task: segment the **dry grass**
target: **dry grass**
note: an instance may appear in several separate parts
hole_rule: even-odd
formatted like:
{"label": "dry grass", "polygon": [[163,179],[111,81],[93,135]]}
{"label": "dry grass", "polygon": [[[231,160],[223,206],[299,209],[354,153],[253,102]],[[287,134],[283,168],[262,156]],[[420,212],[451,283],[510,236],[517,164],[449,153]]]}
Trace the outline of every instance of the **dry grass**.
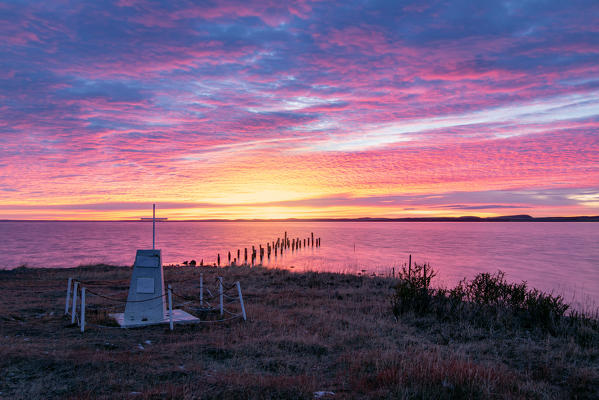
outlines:
{"label": "dry grass", "polygon": [[[0,398],[313,398],[316,391],[333,391],[338,398],[599,398],[599,350],[594,343],[583,347],[571,338],[529,331],[495,330],[465,321],[442,322],[435,316],[418,316],[408,311],[396,320],[390,308],[395,280],[328,273],[298,273],[262,268],[165,268],[165,279],[177,292],[193,297],[198,296],[200,271],[207,283],[222,275],[226,284],[241,281],[248,315],[247,323],[238,320],[216,324],[177,326],[172,333],[166,326],[130,329],[91,327],[83,334],[63,316],[66,281],[69,276],[108,285],[91,289],[113,297],[126,298],[131,270],[123,267],[89,266],[75,269],[53,270],[19,269],[0,273]],[[105,300],[89,297],[89,321],[104,324],[108,322],[104,308],[112,304]]]}

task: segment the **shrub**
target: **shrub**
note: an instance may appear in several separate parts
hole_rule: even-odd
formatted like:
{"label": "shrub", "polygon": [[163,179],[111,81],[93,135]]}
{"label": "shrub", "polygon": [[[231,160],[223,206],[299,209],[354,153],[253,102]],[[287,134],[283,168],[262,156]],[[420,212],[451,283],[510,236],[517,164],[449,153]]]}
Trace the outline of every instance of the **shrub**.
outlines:
{"label": "shrub", "polygon": [[[566,313],[570,306],[566,304],[561,296],[544,293],[536,289],[529,289],[526,282],[510,283],[505,279],[505,275],[501,270],[494,273],[480,273],[471,280],[463,279],[453,288],[448,290],[430,287],[431,281],[437,274],[428,264],[416,265],[412,268],[404,266],[399,274],[399,278],[391,301],[393,314],[397,317],[409,311],[419,315],[434,313],[441,317],[456,320],[469,320],[485,326],[500,324],[506,327],[517,326],[528,329],[539,328],[556,336],[560,327],[564,327]],[[597,327],[597,322],[583,313],[571,312],[568,318],[569,327]],[[589,342],[588,328],[581,330],[580,341]],[[591,341],[595,336],[591,335]]]}
{"label": "shrub", "polygon": [[427,264],[414,264],[414,267],[404,265],[402,269],[399,273],[399,280],[395,288],[396,292],[393,298],[393,312],[397,316],[409,310],[413,310],[419,313],[424,313],[429,311],[431,296],[431,292],[429,289],[432,278],[436,276],[436,272]]}

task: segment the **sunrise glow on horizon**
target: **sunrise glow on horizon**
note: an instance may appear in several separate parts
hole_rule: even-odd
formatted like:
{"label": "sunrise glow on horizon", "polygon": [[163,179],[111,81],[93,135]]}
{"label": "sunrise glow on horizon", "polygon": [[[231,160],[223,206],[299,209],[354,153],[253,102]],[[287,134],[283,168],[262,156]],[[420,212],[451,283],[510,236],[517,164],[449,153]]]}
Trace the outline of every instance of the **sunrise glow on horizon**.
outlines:
{"label": "sunrise glow on horizon", "polygon": [[90,220],[136,219],[151,215],[151,203],[158,203],[159,216],[177,219],[228,219],[488,216],[527,214],[537,217],[599,215],[599,3],[595,1],[558,2],[462,1],[431,2],[361,1],[332,2],[308,1],[179,2],[123,0],[114,2],[0,2],[2,45],[0,49],[0,219],[41,219]]}

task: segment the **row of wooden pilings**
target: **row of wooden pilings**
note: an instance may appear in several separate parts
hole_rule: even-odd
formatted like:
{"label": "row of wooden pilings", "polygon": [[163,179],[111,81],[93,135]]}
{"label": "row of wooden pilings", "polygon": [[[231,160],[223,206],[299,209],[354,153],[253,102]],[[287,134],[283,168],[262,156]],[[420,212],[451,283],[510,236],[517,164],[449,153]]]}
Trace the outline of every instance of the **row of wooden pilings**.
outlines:
{"label": "row of wooden pilings", "polygon": [[[289,251],[294,252],[306,247],[317,248],[321,246],[321,238],[315,238],[312,231],[309,237],[303,238],[298,237],[294,238],[289,237],[286,230],[283,236],[269,242],[264,246],[260,243],[256,248],[253,244],[251,248],[243,248],[243,263],[241,249],[237,249],[236,256],[229,251],[227,255],[227,265],[233,266],[246,265],[254,266],[258,260],[261,265],[266,257],[269,261],[272,257],[276,258],[278,254],[282,257],[285,251]],[[218,252],[216,265],[221,267],[221,254]],[[203,259],[199,264],[203,267]]]}

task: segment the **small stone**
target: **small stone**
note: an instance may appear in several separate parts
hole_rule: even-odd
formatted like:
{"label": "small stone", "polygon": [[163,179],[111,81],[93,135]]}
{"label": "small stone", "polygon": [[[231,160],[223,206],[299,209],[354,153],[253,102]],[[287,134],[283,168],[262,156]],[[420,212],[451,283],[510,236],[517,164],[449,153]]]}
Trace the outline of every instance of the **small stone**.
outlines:
{"label": "small stone", "polygon": [[336,395],[335,394],[335,393],[331,391],[318,391],[314,392],[314,398],[317,399],[323,398]]}

